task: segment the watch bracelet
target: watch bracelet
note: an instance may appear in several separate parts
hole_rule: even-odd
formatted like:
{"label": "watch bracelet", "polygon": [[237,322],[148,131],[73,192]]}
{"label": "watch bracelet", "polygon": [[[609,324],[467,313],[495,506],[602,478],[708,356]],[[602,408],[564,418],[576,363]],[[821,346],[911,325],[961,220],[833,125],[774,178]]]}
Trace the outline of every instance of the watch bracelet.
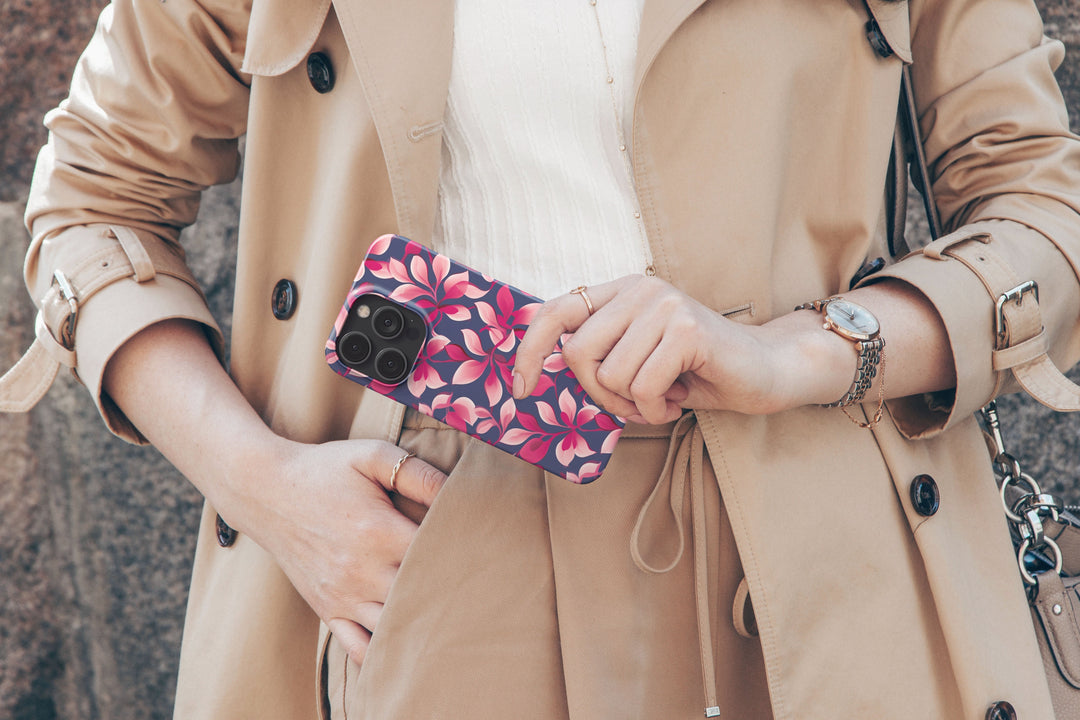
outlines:
{"label": "watch bracelet", "polygon": [[871,387],[879,366],[884,340],[880,337],[873,340],[856,342],[859,348],[857,365],[854,379],[851,386],[845,395],[836,402],[826,404],[821,407],[834,408],[842,408],[859,403]]}

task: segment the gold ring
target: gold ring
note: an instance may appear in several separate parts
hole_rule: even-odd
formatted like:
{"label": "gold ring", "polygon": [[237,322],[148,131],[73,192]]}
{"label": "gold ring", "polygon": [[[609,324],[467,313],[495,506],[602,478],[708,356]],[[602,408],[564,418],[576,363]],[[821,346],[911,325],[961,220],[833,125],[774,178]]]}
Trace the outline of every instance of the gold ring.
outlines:
{"label": "gold ring", "polygon": [[404,462],[408,459],[415,456],[415,453],[408,452],[400,458],[395,464],[392,469],[389,480],[389,490],[392,492],[396,492],[396,477]]}
{"label": "gold ring", "polygon": [[595,311],[594,306],[587,292],[587,287],[583,285],[569,291],[573,294],[577,294],[582,298],[586,305],[589,316],[591,316]]}

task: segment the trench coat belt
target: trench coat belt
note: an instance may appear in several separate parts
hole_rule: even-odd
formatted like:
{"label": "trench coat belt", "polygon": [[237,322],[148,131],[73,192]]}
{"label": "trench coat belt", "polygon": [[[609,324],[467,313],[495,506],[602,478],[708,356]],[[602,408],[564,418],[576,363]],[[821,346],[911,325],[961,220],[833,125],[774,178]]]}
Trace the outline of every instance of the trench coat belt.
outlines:
{"label": "trench coat belt", "polygon": [[[700,655],[706,704],[705,717],[714,717],[719,715],[713,636],[711,625],[708,578],[707,538],[705,514],[705,475],[703,471],[705,456],[704,438],[694,413],[690,411],[682,415],[672,429],[667,453],[661,473],[651,493],[641,508],[631,536],[630,549],[635,565],[644,572],[660,574],[670,571],[678,564],[684,554],[685,536],[683,521],[683,507],[687,483],[689,483],[691,510],[691,525],[690,532],[693,545],[694,589]],[[649,547],[653,543],[643,542],[647,518],[654,510],[665,489],[678,537],[675,554],[665,565],[647,560],[642,546]],[[650,522],[649,527],[658,526]]]}

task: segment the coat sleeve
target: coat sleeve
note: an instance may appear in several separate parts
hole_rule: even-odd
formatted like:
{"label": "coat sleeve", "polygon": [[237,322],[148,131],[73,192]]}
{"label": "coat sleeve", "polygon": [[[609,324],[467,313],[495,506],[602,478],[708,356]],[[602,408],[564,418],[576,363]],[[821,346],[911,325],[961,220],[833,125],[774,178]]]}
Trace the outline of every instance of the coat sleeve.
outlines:
{"label": "coat sleeve", "polygon": [[69,97],[45,117],[50,137],[38,158],[25,217],[33,239],[25,263],[25,281],[54,339],[63,332],[46,306],[55,296],[59,276],[72,286],[79,306],[69,358],[78,377],[92,393],[111,430],[129,441],[142,442],[140,434],[101,390],[103,371],[112,354],[127,340],[152,323],[171,318],[188,318],[202,323],[219,354],[223,341],[199,287],[187,266],[178,240],[181,229],[195,221],[201,191],[210,185],[231,181],[239,170],[238,138],[245,130],[249,79],[239,70],[243,58],[249,7],[239,0],[116,0],[102,12],[95,34],[75,69]]}
{"label": "coat sleeve", "polygon": [[[1045,39],[1039,15],[1030,0],[912,0],[912,78],[930,174],[949,244],[983,244],[1021,279],[1038,282],[1042,322],[1049,340],[1049,355],[1059,369],[1069,368],[1080,356],[1080,139],[1070,132],[1063,98],[1053,74],[1065,55],[1061,43]],[[918,288],[935,305],[947,330],[957,372],[955,391],[891,401],[890,412],[908,437],[928,437],[967,417],[999,392],[1017,389],[1007,370],[994,370],[996,300],[967,263],[933,250],[914,253],[873,278],[896,277]]]}

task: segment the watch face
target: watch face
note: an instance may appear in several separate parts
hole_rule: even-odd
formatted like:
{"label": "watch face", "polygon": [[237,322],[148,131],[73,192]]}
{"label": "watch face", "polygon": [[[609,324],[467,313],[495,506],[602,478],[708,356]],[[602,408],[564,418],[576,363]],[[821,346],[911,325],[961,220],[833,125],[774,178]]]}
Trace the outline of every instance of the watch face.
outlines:
{"label": "watch face", "polygon": [[875,316],[861,306],[843,299],[834,299],[825,306],[825,316],[835,330],[845,336],[855,340],[871,340],[879,334],[879,325]]}

